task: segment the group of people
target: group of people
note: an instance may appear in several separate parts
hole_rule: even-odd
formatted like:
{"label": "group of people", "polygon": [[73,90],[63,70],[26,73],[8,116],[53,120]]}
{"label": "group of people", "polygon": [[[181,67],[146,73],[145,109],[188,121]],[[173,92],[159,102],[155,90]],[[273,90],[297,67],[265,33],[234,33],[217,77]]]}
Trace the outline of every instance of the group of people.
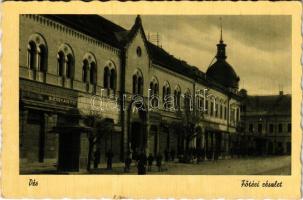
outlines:
{"label": "group of people", "polygon": [[[130,154],[129,152],[125,160],[125,166],[124,171],[129,173],[132,160],[135,160],[136,162],[137,170],[139,175],[143,175],[146,174],[146,171],[152,172],[152,167],[154,163],[154,161],[156,161],[156,165],[160,173],[162,170],[162,160],[163,158],[161,154],[157,154],[155,157],[150,153],[147,157],[144,151],[140,151],[142,152],[136,154],[136,153],[132,156],[131,152]],[[147,171],[146,169],[147,167]]]}

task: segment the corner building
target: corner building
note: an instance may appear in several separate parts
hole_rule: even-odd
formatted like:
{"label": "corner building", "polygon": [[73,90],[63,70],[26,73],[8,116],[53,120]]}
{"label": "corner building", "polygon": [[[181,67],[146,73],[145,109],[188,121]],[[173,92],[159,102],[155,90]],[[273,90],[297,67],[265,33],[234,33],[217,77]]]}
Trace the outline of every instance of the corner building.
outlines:
{"label": "corner building", "polygon": [[[133,26],[128,30],[97,15],[20,15],[20,44],[19,51],[20,101],[20,167],[37,164],[54,166],[63,171],[76,171],[85,169],[88,161],[88,152],[89,146],[88,137],[90,129],[78,118],[90,115],[92,110],[101,105],[96,99],[106,103],[106,108],[98,111],[99,115],[113,123],[113,131],[102,139],[99,144],[100,158],[100,163],[106,161],[105,153],[111,148],[114,155],[114,162],[123,161],[127,152],[136,153],[143,150],[147,153],[155,154],[174,151],[178,155],[182,155],[187,147],[203,149],[203,159],[222,159],[231,156],[233,147],[238,139],[237,129],[240,119],[240,96],[238,90],[239,78],[231,66],[226,62],[225,45],[221,36],[217,49],[216,61],[205,73],[170,54],[160,47],[147,40],[140,16],[137,16]],[[199,120],[195,122],[194,133],[192,137],[187,137],[186,129],[183,128],[185,112],[180,109],[186,106],[189,101],[195,113],[197,108],[205,107],[205,111],[197,113]],[[136,95],[141,96],[143,100],[140,110],[132,97]],[[207,95],[196,98],[198,92],[207,89]],[[160,105],[158,109],[148,109],[151,105]],[[158,99],[150,101],[150,95],[158,96]],[[166,96],[173,97],[171,102]]]}

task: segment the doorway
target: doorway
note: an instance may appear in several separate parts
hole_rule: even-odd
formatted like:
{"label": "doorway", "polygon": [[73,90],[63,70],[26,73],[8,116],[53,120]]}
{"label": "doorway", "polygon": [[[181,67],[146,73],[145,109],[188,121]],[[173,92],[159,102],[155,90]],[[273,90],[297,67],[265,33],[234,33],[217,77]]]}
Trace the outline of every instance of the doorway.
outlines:
{"label": "doorway", "polygon": [[59,138],[59,155],[58,170],[63,171],[79,171],[79,163],[80,143],[80,133],[74,132],[73,133],[69,132],[61,132]]}

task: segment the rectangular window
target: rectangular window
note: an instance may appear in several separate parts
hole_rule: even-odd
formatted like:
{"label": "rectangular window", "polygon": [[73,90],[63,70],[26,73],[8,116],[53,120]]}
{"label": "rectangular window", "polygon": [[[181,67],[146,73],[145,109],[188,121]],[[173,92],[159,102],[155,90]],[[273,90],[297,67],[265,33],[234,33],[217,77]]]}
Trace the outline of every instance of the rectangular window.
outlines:
{"label": "rectangular window", "polygon": [[218,104],[216,104],[215,107],[215,117],[218,117]]}
{"label": "rectangular window", "polygon": [[272,125],[274,124],[270,124],[269,127],[269,132],[272,133],[273,133],[274,126]]}
{"label": "rectangular window", "polygon": [[224,106],[220,105],[220,116],[221,120],[223,116],[223,107]]}
{"label": "rectangular window", "polygon": [[262,124],[258,124],[258,133],[262,133]]}
{"label": "rectangular window", "polygon": [[253,124],[249,124],[249,132],[252,133],[253,131]]}
{"label": "rectangular window", "polygon": [[206,114],[209,114],[208,107],[208,100],[206,100],[206,107],[205,105],[206,110]]}
{"label": "rectangular window", "polygon": [[291,130],[291,123],[288,123],[288,131],[290,134]]}
{"label": "rectangular window", "polygon": [[278,130],[280,134],[283,130],[281,129],[283,128],[281,122],[278,126]]}

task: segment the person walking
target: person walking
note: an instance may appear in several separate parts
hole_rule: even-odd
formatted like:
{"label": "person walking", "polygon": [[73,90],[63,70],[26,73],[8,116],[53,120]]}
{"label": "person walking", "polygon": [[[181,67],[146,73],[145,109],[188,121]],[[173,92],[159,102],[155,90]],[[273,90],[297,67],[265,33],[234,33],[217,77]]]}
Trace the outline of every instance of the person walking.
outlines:
{"label": "person walking", "polygon": [[146,156],[144,152],[143,152],[137,157],[139,157],[137,166],[138,170],[138,175],[142,175],[146,174],[146,166],[147,160]]}
{"label": "person walking", "polygon": [[164,153],[165,157],[165,161],[169,161],[169,150],[166,148]]}
{"label": "person walking", "polygon": [[154,159],[153,155],[150,153],[147,159],[148,159],[148,171],[151,171],[152,166]]}
{"label": "person walking", "polygon": [[125,165],[124,172],[130,172],[130,167],[132,160],[130,154],[128,154],[125,160]]}
{"label": "person walking", "polygon": [[97,169],[98,167],[98,165],[100,161],[100,151],[98,148],[94,153],[94,169]]}
{"label": "person walking", "polygon": [[162,170],[162,155],[159,153],[157,156],[156,162],[158,169],[159,172],[163,171]]}
{"label": "person walking", "polygon": [[106,155],[107,157],[107,169],[111,170],[112,168],[112,159],[114,155],[112,152],[111,148],[110,151],[109,149]]}
{"label": "person walking", "polygon": [[175,150],[173,149],[172,148],[171,153],[170,151],[172,161],[174,161],[175,157]]}

